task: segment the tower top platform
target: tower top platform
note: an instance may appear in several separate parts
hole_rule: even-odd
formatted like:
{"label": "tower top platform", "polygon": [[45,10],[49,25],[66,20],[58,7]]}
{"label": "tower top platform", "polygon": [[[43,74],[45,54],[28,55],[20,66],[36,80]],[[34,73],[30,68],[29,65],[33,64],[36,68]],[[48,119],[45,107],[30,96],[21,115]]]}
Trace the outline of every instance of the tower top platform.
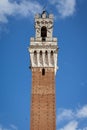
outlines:
{"label": "tower top platform", "polygon": [[36,18],[44,18],[42,19],[47,18],[52,18],[50,19],[54,18],[53,14],[49,14],[46,10],[42,10],[44,11],[40,14],[36,14],[35,17]]}

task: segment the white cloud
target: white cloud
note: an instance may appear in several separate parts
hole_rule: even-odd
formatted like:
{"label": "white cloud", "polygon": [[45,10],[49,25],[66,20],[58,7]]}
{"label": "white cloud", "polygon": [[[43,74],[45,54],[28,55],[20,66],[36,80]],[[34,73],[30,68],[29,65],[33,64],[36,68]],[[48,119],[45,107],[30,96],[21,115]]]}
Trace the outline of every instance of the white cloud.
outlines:
{"label": "white cloud", "polygon": [[18,128],[13,124],[10,125],[11,129],[16,130],[18,130]]}
{"label": "white cloud", "polygon": [[[62,123],[62,122],[66,124],[65,126],[62,126],[62,128],[58,128],[58,130],[87,130],[87,126],[84,127],[80,129],[80,128],[77,127],[80,125],[84,126],[82,125],[83,123],[81,125],[81,121],[87,121],[87,105],[84,105],[84,106],[80,108],[73,111],[72,109],[59,109],[57,113],[57,126],[61,125]],[[68,122],[67,124],[65,123]]]}
{"label": "white cloud", "polygon": [[57,113],[58,113],[57,116],[57,122],[59,122],[65,120],[79,119],[83,118],[81,119],[86,118],[87,118],[87,105],[86,105],[84,106],[83,107],[78,109],[75,111],[74,111],[70,109],[59,109]]}
{"label": "white cloud", "polygon": [[83,129],[83,130],[87,130],[87,127],[86,127],[84,128]]}
{"label": "white cloud", "polygon": [[0,22],[3,23],[7,23],[8,21],[8,16],[15,16],[19,15],[20,16],[27,17],[33,15],[38,12],[40,12],[42,7],[41,6],[38,2],[34,1],[33,2],[25,0],[23,0],[19,3],[15,2],[17,1],[12,2],[8,0],[0,0]]}
{"label": "white cloud", "polygon": [[2,126],[0,124],[0,130],[2,130]]}
{"label": "white cloud", "polygon": [[12,124],[8,127],[9,128],[3,127],[4,126],[0,125],[0,130],[18,130],[16,126]]}
{"label": "white cloud", "polygon": [[78,126],[78,122],[76,121],[72,121],[70,122],[62,128],[59,130],[76,130]]}
{"label": "white cloud", "polygon": [[72,111],[72,110],[65,109],[61,109],[59,110],[57,116],[58,114],[57,118],[57,122],[59,122],[63,120],[69,120],[73,118],[74,114]]}
{"label": "white cloud", "polygon": [[60,15],[64,18],[68,16],[72,16],[74,13],[75,12],[76,0],[60,0],[58,5],[57,6],[58,10]]}
{"label": "white cloud", "polygon": [[[0,0],[0,23],[6,23],[8,22],[8,18],[9,16],[13,16],[17,17],[19,16],[23,17],[27,17],[31,18],[29,17],[33,15],[36,13],[41,12],[42,8],[42,7],[39,2],[36,1],[38,0],[34,0],[33,2],[30,0],[21,0],[18,4],[18,2],[15,1],[17,0]],[[55,7],[58,12],[58,15],[63,18],[70,16],[71,16],[75,13],[76,7],[76,0],[51,0],[53,1],[49,0],[49,2],[52,6],[56,6]]]}
{"label": "white cloud", "polygon": [[60,16],[60,17],[64,18],[70,16],[71,16],[75,13],[76,7],[76,0],[52,0],[54,1],[50,2],[51,4],[55,5],[58,12]]}
{"label": "white cloud", "polygon": [[80,118],[87,118],[87,105],[86,105],[81,108],[82,109],[77,110],[77,117]]}

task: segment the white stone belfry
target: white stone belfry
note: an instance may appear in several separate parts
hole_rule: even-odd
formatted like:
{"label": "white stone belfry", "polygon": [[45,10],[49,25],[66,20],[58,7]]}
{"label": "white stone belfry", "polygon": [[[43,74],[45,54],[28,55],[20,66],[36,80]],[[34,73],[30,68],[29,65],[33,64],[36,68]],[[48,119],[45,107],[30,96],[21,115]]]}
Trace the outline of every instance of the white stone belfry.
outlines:
{"label": "white stone belfry", "polygon": [[42,14],[36,14],[35,17],[35,32],[36,30],[35,35],[35,37],[31,37],[30,42],[29,52],[30,52],[31,68],[34,67],[39,67],[46,68],[44,67],[49,68],[47,67],[52,68],[52,66],[55,70],[55,75],[58,68],[57,65],[57,55],[58,51],[57,38],[55,37],[53,37],[53,24],[54,26],[53,19],[53,14],[49,14],[45,11],[43,11]]}

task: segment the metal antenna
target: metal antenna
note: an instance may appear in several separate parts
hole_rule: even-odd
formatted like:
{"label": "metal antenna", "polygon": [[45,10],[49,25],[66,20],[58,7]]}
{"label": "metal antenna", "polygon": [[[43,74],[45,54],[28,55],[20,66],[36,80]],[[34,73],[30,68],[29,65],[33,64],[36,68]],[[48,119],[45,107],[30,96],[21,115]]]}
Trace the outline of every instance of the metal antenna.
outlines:
{"label": "metal antenna", "polygon": [[46,11],[47,5],[48,7],[48,2],[45,3],[44,0],[42,0],[43,6],[42,11]]}
{"label": "metal antenna", "polygon": [[46,3],[43,8],[43,11],[46,11],[47,3]]}

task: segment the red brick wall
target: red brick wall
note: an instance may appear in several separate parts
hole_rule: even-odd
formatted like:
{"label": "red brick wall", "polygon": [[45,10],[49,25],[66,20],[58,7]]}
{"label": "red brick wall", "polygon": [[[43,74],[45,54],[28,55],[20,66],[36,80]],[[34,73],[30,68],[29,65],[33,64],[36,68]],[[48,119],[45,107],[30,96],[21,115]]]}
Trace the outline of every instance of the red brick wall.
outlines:
{"label": "red brick wall", "polygon": [[32,92],[31,109],[31,126],[30,130],[56,130],[56,124],[55,107],[55,75],[54,68],[45,68],[45,75],[42,75],[42,68],[32,68]]}

